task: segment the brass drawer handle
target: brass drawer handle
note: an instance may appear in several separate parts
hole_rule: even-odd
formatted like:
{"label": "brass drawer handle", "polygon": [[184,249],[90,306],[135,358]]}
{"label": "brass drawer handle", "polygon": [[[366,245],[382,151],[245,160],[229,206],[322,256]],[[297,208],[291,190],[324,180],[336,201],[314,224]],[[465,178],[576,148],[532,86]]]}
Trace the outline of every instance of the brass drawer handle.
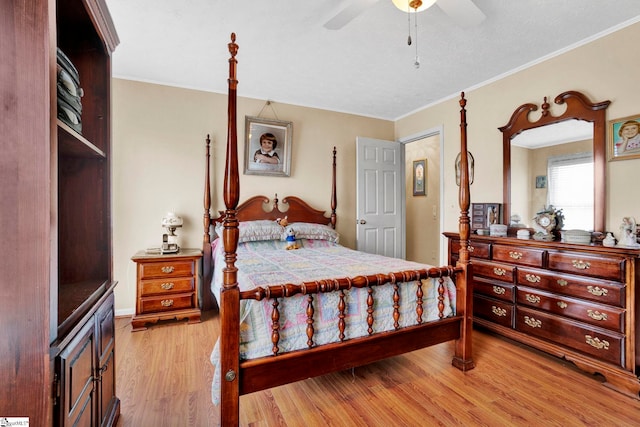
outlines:
{"label": "brass drawer handle", "polygon": [[170,299],[166,300],[161,300],[161,305],[164,307],[169,307],[173,306],[174,302],[174,300]]}
{"label": "brass drawer handle", "polygon": [[585,335],[585,339],[586,343],[597,349],[603,349],[608,350],[609,348],[609,342],[605,340],[600,340],[599,338],[595,337],[595,338],[589,335]]}
{"label": "brass drawer handle", "polygon": [[562,279],[558,279],[557,282],[557,284],[563,287],[568,285],[568,282],[566,280]]}
{"label": "brass drawer handle", "polygon": [[581,260],[572,260],[572,263],[575,268],[582,270],[586,270],[590,268],[591,264],[590,262]]}
{"label": "brass drawer handle", "polygon": [[595,320],[601,321],[605,321],[608,319],[608,315],[606,313],[602,313],[598,311],[594,311],[589,309],[588,311],[587,309],[587,313],[589,317]]}
{"label": "brass drawer handle", "polygon": [[533,328],[541,328],[542,321],[541,323],[541,321],[529,316],[524,316],[525,322],[527,325]]}
{"label": "brass drawer handle", "polygon": [[493,269],[494,274],[498,276],[504,276],[506,274],[506,270],[502,268],[497,268],[497,267]]}
{"label": "brass drawer handle", "polygon": [[470,245],[468,245],[468,251],[472,253],[472,251],[473,253],[475,249],[474,246]]}
{"label": "brass drawer handle", "polygon": [[589,285],[587,288],[588,292],[595,296],[605,296],[608,294],[608,290],[606,289],[601,288],[597,286],[593,286]]}
{"label": "brass drawer handle", "polygon": [[513,251],[509,251],[509,256],[513,259],[518,260],[522,258],[523,254],[520,252]]}
{"label": "brass drawer handle", "polygon": [[564,309],[568,307],[568,303],[567,305],[566,303],[562,301],[558,301],[557,304],[559,308]]}
{"label": "brass drawer handle", "polygon": [[166,290],[170,290],[174,288],[174,283],[172,282],[165,282],[160,285],[162,289]]}
{"label": "brass drawer handle", "polygon": [[498,286],[494,285],[493,288],[493,292],[496,294],[500,295],[504,295],[506,291],[505,288]]}
{"label": "brass drawer handle", "polygon": [[173,266],[163,266],[161,269],[162,272],[166,274],[171,273],[175,270],[175,267]]}
{"label": "brass drawer handle", "polygon": [[499,307],[493,306],[492,307],[492,313],[496,315],[502,317],[506,316],[507,312],[505,309]]}
{"label": "brass drawer handle", "polygon": [[534,304],[538,304],[540,301],[540,297],[536,295],[526,294],[525,297],[527,301]]}
{"label": "brass drawer handle", "polygon": [[538,283],[541,281],[541,277],[533,274],[526,274],[525,277],[528,282],[534,283]]}

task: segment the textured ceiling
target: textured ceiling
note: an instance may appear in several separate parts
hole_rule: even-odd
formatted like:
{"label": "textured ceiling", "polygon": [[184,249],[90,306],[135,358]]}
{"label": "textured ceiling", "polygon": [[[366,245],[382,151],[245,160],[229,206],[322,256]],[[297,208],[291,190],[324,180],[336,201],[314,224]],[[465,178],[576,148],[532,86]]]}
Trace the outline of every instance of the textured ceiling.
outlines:
{"label": "textured ceiling", "polygon": [[231,32],[237,33],[239,96],[254,98],[393,120],[497,78],[522,67],[640,20],[640,0],[473,0],[477,7],[487,16],[478,26],[462,27],[436,5],[418,14],[418,53],[421,65],[417,70],[414,66],[416,36],[412,46],[407,45],[408,27],[407,14],[396,9],[390,0],[369,1],[370,5],[340,30],[328,30],[323,25],[353,0],[182,0],[106,0],[121,41],[113,56],[113,73],[115,77],[222,93],[227,93],[228,47]]}

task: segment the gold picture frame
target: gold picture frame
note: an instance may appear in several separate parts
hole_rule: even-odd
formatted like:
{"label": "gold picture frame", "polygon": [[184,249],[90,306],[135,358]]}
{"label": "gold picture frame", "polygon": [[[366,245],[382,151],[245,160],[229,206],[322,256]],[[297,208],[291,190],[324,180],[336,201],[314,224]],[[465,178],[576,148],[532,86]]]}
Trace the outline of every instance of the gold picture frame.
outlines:
{"label": "gold picture frame", "polygon": [[609,161],[640,158],[640,115],[634,115],[608,121],[608,138],[607,149]]}

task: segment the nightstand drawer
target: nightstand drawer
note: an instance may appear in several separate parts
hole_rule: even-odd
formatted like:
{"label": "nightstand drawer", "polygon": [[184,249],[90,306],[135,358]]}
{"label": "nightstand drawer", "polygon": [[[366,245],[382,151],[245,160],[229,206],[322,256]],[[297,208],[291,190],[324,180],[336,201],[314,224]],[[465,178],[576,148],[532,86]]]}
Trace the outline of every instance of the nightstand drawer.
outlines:
{"label": "nightstand drawer", "polygon": [[139,302],[140,308],[140,314],[152,313],[182,309],[192,308],[195,306],[194,297],[194,293],[190,293],[188,294],[173,294],[154,297],[140,298]]}
{"label": "nightstand drawer", "polygon": [[190,260],[166,260],[168,261],[156,262],[145,262],[139,263],[139,275],[140,279],[171,277],[175,277],[194,276],[194,262]]}
{"label": "nightstand drawer", "polygon": [[190,292],[194,290],[195,280],[194,278],[176,278],[174,279],[163,279],[145,280],[140,282],[139,294],[141,297],[161,294],[166,295],[166,294]]}

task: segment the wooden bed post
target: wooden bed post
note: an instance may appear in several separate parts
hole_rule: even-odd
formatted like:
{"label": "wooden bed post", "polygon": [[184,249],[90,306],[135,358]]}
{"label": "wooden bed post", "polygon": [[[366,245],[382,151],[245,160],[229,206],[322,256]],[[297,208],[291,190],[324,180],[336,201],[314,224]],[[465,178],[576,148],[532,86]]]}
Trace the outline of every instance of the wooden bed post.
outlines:
{"label": "wooden bed post", "polygon": [[455,353],[452,363],[455,367],[464,371],[473,369],[475,365],[472,359],[473,302],[472,297],[472,267],[470,263],[468,250],[470,233],[470,224],[469,211],[470,199],[469,168],[467,142],[466,100],[462,91],[459,103],[461,108],[460,112],[461,150],[460,179],[459,195],[460,217],[459,221],[460,249],[457,265],[463,269],[463,273],[456,276],[457,295],[457,313],[465,313],[461,326],[461,333],[455,344]]}
{"label": "wooden bed post", "polygon": [[224,185],[224,200],[226,206],[222,239],[224,246],[226,266],[223,271],[223,287],[220,298],[221,326],[220,342],[221,360],[221,421],[223,426],[237,426],[239,422],[239,327],[240,323],[239,312],[239,289],[237,281],[236,252],[239,238],[238,221],[236,217],[236,210],[239,199],[239,184],[236,111],[237,84],[236,73],[237,60],[235,58],[238,50],[235,33],[231,33],[231,41],[228,45],[231,56],[229,60],[229,75],[227,152],[226,159]]}
{"label": "wooden bed post", "polygon": [[[203,202],[204,206],[203,225],[203,249],[202,270],[203,274],[202,283],[207,284],[211,283],[212,275],[212,253],[210,232],[211,220],[210,210],[211,204],[210,169],[210,136],[208,133],[206,139],[205,172],[205,185]],[[215,308],[216,303],[210,290],[204,285],[202,291],[202,309],[207,310]]]}
{"label": "wooden bed post", "polygon": [[332,211],[331,216],[331,225],[334,230],[336,226],[337,215],[336,214],[337,201],[336,190],[336,155],[337,153],[335,145],[333,148],[333,159],[332,166],[333,164],[332,181],[331,206]]}

